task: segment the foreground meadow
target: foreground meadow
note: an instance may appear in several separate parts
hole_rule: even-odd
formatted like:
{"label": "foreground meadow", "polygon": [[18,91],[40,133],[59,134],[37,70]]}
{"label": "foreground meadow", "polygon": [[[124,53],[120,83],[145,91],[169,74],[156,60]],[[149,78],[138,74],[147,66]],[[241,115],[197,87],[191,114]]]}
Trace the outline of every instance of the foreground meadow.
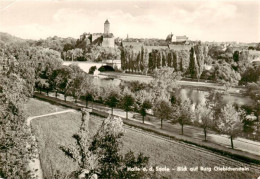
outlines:
{"label": "foreground meadow", "polygon": [[[150,157],[149,166],[154,166],[167,167],[171,169],[174,168],[174,171],[166,172],[159,172],[160,176],[164,176],[168,178],[223,178],[221,179],[230,178],[255,178],[260,175],[260,174],[252,170],[245,172],[232,172],[210,171],[176,171],[177,167],[186,166],[187,168],[199,166],[215,168],[215,166],[238,167],[243,167],[243,164],[239,162],[235,162],[221,158],[217,155],[213,155],[204,151],[195,150],[179,143],[173,143],[134,131],[126,127],[126,132],[122,140],[123,143],[122,152],[125,153],[130,150],[134,151],[136,153],[141,152]],[[77,164],[65,156],[63,152],[58,148],[62,145],[69,145],[75,143],[71,136],[78,131],[80,124],[80,120],[81,114],[78,112],[72,112],[70,113],[62,114],[39,118],[32,121],[33,131],[37,138],[40,155],[41,164],[45,178],[53,178],[57,171],[59,171],[65,175],[77,169]],[[95,133],[95,132],[101,124],[103,118],[91,115],[89,126],[91,135]],[[43,107],[47,105],[50,109],[54,109],[57,107],[46,102],[42,103]],[[37,100],[30,100],[28,104],[32,108],[35,106],[31,103],[37,102],[39,106],[41,102]]]}

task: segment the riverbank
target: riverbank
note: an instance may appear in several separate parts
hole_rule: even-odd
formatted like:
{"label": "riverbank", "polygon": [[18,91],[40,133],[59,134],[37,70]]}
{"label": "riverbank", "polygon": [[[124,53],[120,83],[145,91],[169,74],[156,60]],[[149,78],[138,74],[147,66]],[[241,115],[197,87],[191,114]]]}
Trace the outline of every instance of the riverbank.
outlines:
{"label": "riverbank", "polygon": [[[99,76],[104,77],[118,79],[126,81],[137,81],[146,83],[150,83],[153,79],[154,78],[150,75],[145,75],[128,73],[114,72],[101,72],[99,75]],[[222,85],[217,83],[213,83],[212,81],[207,81],[203,80],[199,81],[195,81],[190,79],[185,78],[182,80],[177,81],[178,84],[182,86],[193,87],[197,89],[200,89],[204,90],[205,89],[209,90],[210,89],[214,89],[224,91],[225,89],[226,88]],[[239,94],[245,93],[245,88],[241,86],[237,86],[239,87],[233,87],[229,89],[229,93],[234,94]]]}

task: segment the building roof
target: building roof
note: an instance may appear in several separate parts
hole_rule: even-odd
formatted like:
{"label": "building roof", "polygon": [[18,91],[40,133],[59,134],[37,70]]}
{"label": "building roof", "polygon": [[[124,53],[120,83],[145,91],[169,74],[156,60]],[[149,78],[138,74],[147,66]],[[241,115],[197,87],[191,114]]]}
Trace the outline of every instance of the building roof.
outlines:
{"label": "building roof", "polygon": [[110,24],[108,20],[106,20],[104,24]]}

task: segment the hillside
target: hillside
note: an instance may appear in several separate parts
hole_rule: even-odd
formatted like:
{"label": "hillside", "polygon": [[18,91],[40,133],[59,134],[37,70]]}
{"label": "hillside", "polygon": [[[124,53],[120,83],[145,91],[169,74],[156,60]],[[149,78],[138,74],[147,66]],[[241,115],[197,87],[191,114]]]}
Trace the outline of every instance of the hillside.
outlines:
{"label": "hillside", "polygon": [[0,42],[5,44],[9,43],[18,42],[24,42],[27,41],[18,37],[13,36],[7,33],[1,32],[0,33]]}

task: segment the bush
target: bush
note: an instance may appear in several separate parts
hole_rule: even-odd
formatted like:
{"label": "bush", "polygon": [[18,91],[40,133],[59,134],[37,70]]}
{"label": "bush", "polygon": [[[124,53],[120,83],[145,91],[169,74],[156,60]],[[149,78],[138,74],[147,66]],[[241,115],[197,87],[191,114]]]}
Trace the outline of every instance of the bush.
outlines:
{"label": "bush", "polygon": [[89,74],[94,74],[94,73],[97,68],[96,66],[92,66],[89,70]]}

